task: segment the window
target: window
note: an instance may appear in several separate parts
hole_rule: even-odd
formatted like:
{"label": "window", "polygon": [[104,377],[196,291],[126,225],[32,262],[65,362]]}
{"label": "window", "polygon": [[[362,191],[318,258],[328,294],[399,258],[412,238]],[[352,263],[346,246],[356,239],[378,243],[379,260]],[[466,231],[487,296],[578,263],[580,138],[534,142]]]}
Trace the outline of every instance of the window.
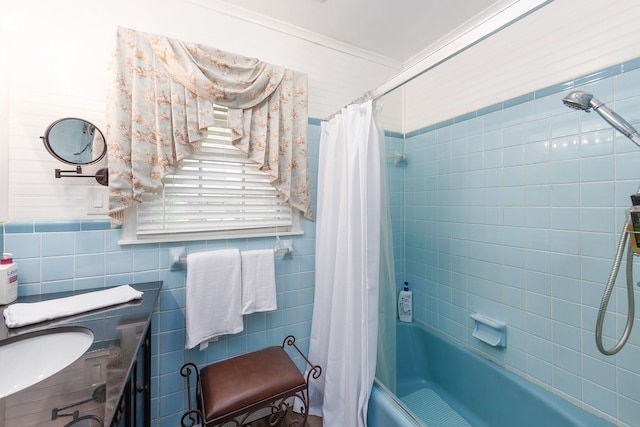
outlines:
{"label": "window", "polygon": [[127,211],[123,228],[123,243],[172,241],[267,236],[279,234],[301,234],[298,211],[292,208],[282,199],[265,174],[239,150],[231,144],[230,131],[226,124],[227,108],[215,105],[215,125],[209,128],[208,138],[203,141],[201,151],[191,159],[185,159],[181,172],[164,178],[164,187],[159,193],[144,193],[143,203]]}

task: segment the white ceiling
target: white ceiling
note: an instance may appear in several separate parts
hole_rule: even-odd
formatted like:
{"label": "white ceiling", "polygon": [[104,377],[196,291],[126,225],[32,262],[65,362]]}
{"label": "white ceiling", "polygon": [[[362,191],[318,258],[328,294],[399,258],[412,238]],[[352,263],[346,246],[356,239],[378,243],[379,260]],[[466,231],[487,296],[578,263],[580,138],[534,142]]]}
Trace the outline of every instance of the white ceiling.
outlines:
{"label": "white ceiling", "polygon": [[406,64],[428,47],[443,39],[448,35],[470,26],[501,6],[514,2],[505,0],[221,0],[227,3],[284,23],[288,26],[297,27],[382,56]]}

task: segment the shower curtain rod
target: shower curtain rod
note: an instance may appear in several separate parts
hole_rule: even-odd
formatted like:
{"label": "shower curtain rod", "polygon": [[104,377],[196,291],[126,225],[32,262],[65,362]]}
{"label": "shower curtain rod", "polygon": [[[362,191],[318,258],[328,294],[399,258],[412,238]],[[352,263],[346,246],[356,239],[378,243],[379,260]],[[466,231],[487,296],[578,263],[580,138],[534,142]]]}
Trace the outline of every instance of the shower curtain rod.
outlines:
{"label": "shower curtain rod", "polygon": [[[489,37],[550,3],[555,0],[514,0],[471,28],[455,35],[442,46],[428,53],[421,59],[392,78],[387,82],[373,90],[367,92],[347,105],[358,104],[370,100],[375,100],[397,89],[434,68],[444,63]],[[326,119],[328,121],[342,110],[338,110]]]}

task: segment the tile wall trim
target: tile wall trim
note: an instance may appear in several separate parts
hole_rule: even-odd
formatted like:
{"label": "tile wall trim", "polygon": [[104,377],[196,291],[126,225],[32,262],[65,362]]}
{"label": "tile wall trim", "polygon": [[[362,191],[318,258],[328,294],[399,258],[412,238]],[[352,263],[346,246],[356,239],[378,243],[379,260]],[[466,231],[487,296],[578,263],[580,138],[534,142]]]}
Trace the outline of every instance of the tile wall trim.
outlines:
{"label": "tile wall trim", "polygon": [[[570,89],[593,83],[600,80],[615,76],[640,68],[640,58],[637,58],[582,76],[573,79],[569,81],[553,85],[494,104],[475,111],[470,112],[405,134],[398,132],[385,131],[385,136],[392,137],[409,138],[457,123],[482,116],[493,112],[547,96],[563,92]],[[313,118],[309,118],[308,124],[321,126],[323,119]]]}
{"label": "tile wall trim", "polygon": [[[385,129],[384,133],[386,137],[389,137],[404,138],[404,136],[401,132],[387,131]],[[308,124],[313,125],[321,126],[321,123],[326,120],[314,118],[309,118],[308,120]]]}
{"label": "tile wall trim", "polygon": [[4,234],[26,233],[63,232],[98,230],[107,230],[111,229],[111,224],[109,220],[71,220],[67,221],[37,221],[31,222],[25,221],[13,222],[9,222],[2,224],[2,229]]}
{"label": "tile wall trim", "polygon": [[557,84],[541,89],[471,112],[413,131],[404,135],[405,138],[409,138],[457,123],[482,116],[492,112],[558,93],[618,75],[640,68],[640,58],[628,61],[601,70],[587,75],[575,78],[569,81]]}

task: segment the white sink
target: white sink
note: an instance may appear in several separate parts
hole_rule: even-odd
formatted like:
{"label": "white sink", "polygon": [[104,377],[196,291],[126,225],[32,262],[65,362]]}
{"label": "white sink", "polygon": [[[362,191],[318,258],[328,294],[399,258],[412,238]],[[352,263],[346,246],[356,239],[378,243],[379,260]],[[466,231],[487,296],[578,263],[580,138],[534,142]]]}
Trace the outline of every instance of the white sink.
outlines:
{"label": "white sink", "polygon": [[90,329],[79,327],[60,327],[52,329],[28,333],[8,338],[0,342],[0,399],[8,396],[43,380],[62,370],[83,355],[93,342],[93,334]]}

